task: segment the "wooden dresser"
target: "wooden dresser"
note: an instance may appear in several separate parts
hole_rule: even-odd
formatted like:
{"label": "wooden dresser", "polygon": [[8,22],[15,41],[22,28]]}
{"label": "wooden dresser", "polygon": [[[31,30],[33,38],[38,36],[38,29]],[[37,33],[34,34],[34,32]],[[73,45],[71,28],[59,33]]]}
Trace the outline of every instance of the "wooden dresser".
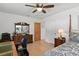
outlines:
{"label": "wooden dresser", "polygon": [[[13,36],[14,43],[17,44],[19,42],[20,44],[22,37],[23,39],[23,35],[22,34],[18,34],[18,35]],[[33,43],[33,35],[32,34],[28,34],[28,41],[29,43]],[[27,37],[27,36],[26,35],[26,37]]]}
{"label": "wooden dresser", "polygon": [[34,35],[30,34],[28,35],[29,43],[33,43],[33,36]]}
{"label": "wooden dresser", "polygon": [[55,38],[54,42],[55,40],[54,47],[56,47],[64,43],[65,43],[66,38],[65,40],[64,36],[62,39],[58,38]]}

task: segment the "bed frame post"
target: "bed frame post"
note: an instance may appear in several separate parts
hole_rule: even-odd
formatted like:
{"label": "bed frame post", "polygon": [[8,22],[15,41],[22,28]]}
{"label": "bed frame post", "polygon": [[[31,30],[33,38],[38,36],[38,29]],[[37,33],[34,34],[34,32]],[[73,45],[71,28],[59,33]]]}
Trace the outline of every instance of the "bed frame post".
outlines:
{"label": "bed frame post", "polygon": [[71,40],[70,36],[71,34],[71,13],[69,16],[69,40]]}

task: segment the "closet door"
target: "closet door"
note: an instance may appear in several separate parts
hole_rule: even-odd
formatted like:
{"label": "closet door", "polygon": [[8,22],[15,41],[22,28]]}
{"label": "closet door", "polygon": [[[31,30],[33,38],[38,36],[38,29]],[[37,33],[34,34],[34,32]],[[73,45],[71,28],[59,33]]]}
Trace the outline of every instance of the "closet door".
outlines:
{"label": "closet door", "polygon": [[41,24],[39,23],[35,23],[34,26],[34,40],[36,41],[41,40]]}

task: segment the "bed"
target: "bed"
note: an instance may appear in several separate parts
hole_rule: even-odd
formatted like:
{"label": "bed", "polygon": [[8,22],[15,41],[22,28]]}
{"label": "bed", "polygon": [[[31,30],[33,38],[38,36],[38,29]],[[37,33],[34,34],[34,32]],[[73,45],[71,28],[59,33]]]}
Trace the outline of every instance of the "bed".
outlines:
{"label": "bed", "polygon": [[59,46],[48,51],[43,54],[43,56],[79,56],[79,42],[76,42],[70,41],[68,42],[63,44]]}
{"label": "bed", "polygon": [[70,40],[63,44],[55,48],[52,48],[52,49],[48,51],[41,55],[46,56],[79,56],[79,31],[75,32],[75,31],[71,33]]}

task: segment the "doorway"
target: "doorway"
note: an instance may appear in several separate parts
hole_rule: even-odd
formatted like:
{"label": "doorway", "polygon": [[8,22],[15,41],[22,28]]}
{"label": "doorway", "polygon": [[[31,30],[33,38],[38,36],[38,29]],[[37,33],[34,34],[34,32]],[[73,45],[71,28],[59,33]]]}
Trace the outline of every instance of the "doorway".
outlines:
{"label": "doorway", "polygon": [[34,40],[36,41],[41,40],[41,23],[35,22],[34,25]]}

